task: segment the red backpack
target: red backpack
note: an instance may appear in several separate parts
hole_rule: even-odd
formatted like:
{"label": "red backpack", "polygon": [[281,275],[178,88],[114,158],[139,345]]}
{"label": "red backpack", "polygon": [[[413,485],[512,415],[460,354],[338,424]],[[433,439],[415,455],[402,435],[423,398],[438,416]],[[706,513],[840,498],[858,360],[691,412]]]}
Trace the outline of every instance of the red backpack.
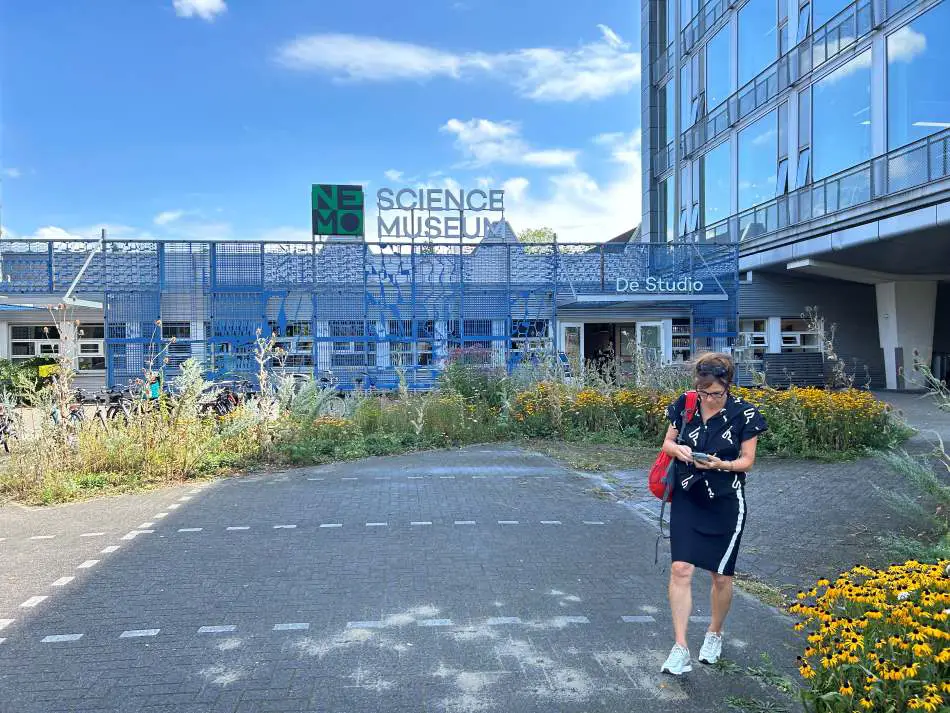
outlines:
{"label": "red backpack", "polygon": [[[667,502],[671,501],[673,480],[671,476],[672,466],[674,459],[669,455],[661,451],[649,472],[649,489],[656,497]],[[685,417],[682,423],[683,429],[695,414],[698,396],[696,391],[686,391]],[[677,436],[677,443],[681,443],[682,431]]]}

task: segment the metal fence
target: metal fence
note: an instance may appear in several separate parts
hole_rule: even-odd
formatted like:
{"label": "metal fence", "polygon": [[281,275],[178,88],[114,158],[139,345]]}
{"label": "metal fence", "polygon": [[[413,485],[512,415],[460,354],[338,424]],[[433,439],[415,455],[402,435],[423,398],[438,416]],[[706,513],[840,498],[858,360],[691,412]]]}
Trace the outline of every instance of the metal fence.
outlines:
{"label": "metal fence", "polygon": [[172,370],[188,357],[200,357],[217,376],[253,374],[255,338],[275,334],[287,367],[334,381],[343,389],[370,386],[393,389],[402,379],[409,388],[430,388],[454,351],[471,351],[487,364],[510,369],[539,350],[557,351],[556,319],[559,306],[576,302],[687,304],[693,313],[695,348],[729,345],[736,335],[738,247],[734,245],[660,244],[640,243],[592,245],[454,244],[417,245],[352,242],[303,243],[136,241],[105,239],[100,241],[0,241],[3,280],[1,292],[11,295],[56,295],[66,291],[91,253],[95,255],[77,287],[77,295],[100,295],[104,305],[108,382],[114,386],[139,376],[148,358],[162,352]]}

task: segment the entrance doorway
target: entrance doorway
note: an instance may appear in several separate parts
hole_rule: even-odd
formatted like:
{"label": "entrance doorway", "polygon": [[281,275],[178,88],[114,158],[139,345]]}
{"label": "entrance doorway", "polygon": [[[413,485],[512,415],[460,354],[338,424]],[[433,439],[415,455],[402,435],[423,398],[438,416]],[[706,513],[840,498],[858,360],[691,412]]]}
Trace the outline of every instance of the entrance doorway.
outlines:
{"label": "entrance doorway", "polygon": [[651,364],[664,363],[668,351],[666,342],[670,339],[663,321],[631,322],[559,322],[559,348],[570,367],[570,377],[581,376],[585,370],[593,369],[600,373],[602,377],[611,381],[630,381],[636,378],[639,359]]}

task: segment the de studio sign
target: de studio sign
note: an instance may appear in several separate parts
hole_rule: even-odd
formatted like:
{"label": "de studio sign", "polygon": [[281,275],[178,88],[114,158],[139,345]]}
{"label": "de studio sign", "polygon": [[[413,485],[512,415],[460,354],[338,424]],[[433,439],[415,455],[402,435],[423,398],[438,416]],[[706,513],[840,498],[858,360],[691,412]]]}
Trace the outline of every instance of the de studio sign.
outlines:
{"label": "de studio sign", "polygon": [[703,282],[687,277],[682,278],[678,280],[649,277],[643,281],[618,277],[616,281],[615,292],[622,293],[649,292],[654,293],[689,293],[702,292],[704,286]]}

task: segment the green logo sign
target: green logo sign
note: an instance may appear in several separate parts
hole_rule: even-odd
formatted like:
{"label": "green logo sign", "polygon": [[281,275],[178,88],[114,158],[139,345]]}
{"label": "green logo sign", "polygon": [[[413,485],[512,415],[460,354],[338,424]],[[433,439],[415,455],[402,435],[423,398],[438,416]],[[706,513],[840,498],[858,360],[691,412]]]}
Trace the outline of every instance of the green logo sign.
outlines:
{"label": "green logo sign", "polygon": [[362,186],[353,185],[313,184],[312,189],[312,223],[314,236],[364,236],[364,196]]}

